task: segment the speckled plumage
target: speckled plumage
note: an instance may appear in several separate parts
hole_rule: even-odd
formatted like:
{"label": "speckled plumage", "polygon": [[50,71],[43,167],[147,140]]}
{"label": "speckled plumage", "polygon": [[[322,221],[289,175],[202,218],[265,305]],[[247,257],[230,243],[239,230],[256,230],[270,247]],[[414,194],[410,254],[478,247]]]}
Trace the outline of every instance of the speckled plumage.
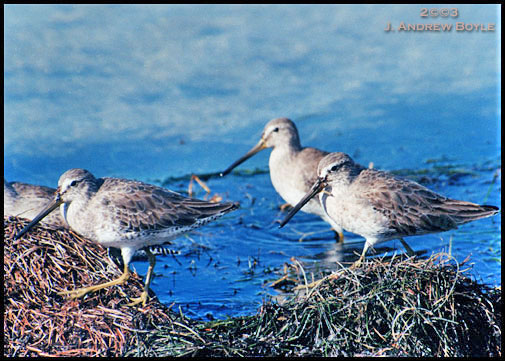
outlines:
{"label": "speckled plumage", "polygon": [[[355,163],[346,153],[331,153],[323,158],[318,165],[318,179],[297,207],[317,194],[326,213],[346,230],[363,236],[366,240],[362,257],[368,248],[379,242],[410,236],[447,231],[467,222],[491,216],[499,212],[497,207],[456,200],[445,197],[415,182],[395,176],[387,172],[365,168]],[[295,207],[282,223],[283,226],[299,210]]]}
{"label": "speckled plumage", "polygon": [[[50,205],[15,237],[19,238],[43,217],[44,213],[59,205],[63,217],[73,230],[89,239],[106,247],[113,247],[121,249],[125,270],[120,283],[124,283],[128,277],[129,271],[128,266],[135,251],[144,248],[150,260],[150,266],[146,282],[146,288],[141,301],[145,301],[152,271],[155,261],[154,256],[146,247],[167,243],[180,235],[211,221],[238,208],[238,203],[216,203],[185,197],[177,193],[163,188],[137,181],[114,178],[95,178],[89,171],[82,169],[70,169],[59,178],[57,195]],[[104,287],[99,285],[76,291],[73,297],[79,297],[87,293]]]}
{"label": "speckled plumage", "polygon": [[80,183],[76,186],[75,191],[68,188],[70,193],[68,202],[61,205],[62,214],[74,230],[86,237],[107,247],[128,248],[138,249],[151,245],[163,244],[190,230],[200,226],[236,208],[233,203],[215,203],[189,198],[163,188],[137,181],[114,178],[95,178],[88,172],[77,168],[66,172],[60,179],[59,186],[62,189],[74,180],[81,179]]}
{"label": "speckled plumage", "polygon": [[[315,148],[301,146],[298,131],[294,123],[289,118],[277,118],[268,122],[264,128],[261,138],[258,144],[224,171],[222,175],[228,174],[231,170],[263,149],[272,148],[269,160],[270,177],[273,185],[278,194],[289,204],[294,205],[305,195],[317,178],[317,167],[320,160],[329,153]],[[305,212],[317,215],[330,224],[340,237],[343,237],[341,226],[329,217],[325,213],[317,199],[311,199],[301,210]]]}
{"label": "speckled plumage", "polygon": [[[31,220],[38,215],[43,208],[54,198],[55,193],[55,189],[48,187],[17,182],[7,182],[4,178],[4,215],[21,217]],[[63,228],[68,228],[68,226],[61,216],[60,212],[55,210],[49,214],[42,222],[46,224],[52,225]]]}

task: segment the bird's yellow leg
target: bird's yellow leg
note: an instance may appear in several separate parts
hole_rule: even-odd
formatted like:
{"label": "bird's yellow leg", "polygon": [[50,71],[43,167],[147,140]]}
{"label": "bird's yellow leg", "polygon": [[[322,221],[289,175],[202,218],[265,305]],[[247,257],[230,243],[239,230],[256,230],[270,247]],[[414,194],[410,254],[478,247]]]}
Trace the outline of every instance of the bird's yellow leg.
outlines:
{"label": "bird's yellow leg", "polygon": [[193,185],[193,181],[195,181],[208,193],[206,194],[210,194],[211,190],[210,189],[206,184],[206,183],[202,181],[199,177],[193,174],[190,179],[190,181],[188,187],[188,194],[191,198],[193,194],[192,191]]}
{"label": "bird's yellow leg", "polygon": [[403,245],[406,250],[408,255],[411,257],[415,256],[415,253],[409,245],[401,238],[399,238],[399,239]]}
{"label": "bird's yellow leg", "polygon": [[366,253],[369,247],[368,243],[366,241],[361,255],[357,261],[353,263],[354,264],[349,267],[351,269],[355,269],[360,267],[365,258]]}
{"label": "bird's yellow leg", "polygon": [[149,248],[145,248],[146,253],[149,259],[149,263],[150,263],[147,273],[144,289],[140,297],[136,298],[131,298],[132,302],[127,304],[129,306],[134,306],[142,302],[142,306],[145,306],[146,303],[148,298],[148,292],[152,277],[153,271],[156,261],[156,259],[154,255],[150,252]]}
{"label": "bird's yellow leg", "polygon": [[365,257],[364,254],[362,254],[357,261],[356,261],[348,268],[352,269],[356,269],[360,267]]}
{"label": "bird's yellow leg", "polygon": [[79,298],[84,296],[85,294],[93,292],[110,286],[124,284],[128,280],[130,276],[130,272],[129,268],[126,263],[124,266],[124,271],[122,275],[118,278],[114,280],[101,284],[73,290],[67,291],[58,292],[57,295],[68,296],[71,298]]}
{"label": "bird's yellow leg", "polygon": [[334,230],[335,234],[335,239],[337,242],[338,243],[343,243],[344,241],[344,236],[343,231],[340,231]]}
{"label": "bird's yellow leg", "polygon": [[292,208],[292,205],[288,203],[285,203],[283,204],[279,207],[281,211],[285,211],[288,208]]}

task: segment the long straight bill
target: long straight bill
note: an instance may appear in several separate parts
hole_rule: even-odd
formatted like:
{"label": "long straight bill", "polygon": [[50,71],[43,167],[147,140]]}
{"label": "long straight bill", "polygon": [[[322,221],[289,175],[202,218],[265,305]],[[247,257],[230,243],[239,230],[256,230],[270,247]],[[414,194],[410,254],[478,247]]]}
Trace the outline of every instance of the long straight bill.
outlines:
{"label": "long straight bill", "polygon": [[321,179],[318,178],[318,179],[311,189],[298,203],[289,213],[281,223],[280,222],[279,228],[281,228],[300,210],[307,202],[321,191],[325,186],[325,182]]}
{"label": "long straight bill", "polygon": [[262,150],[265,149],[265,144],[262,138],[256,145],[243,156],[236,161],[224,171],[220,173],[220,176],[224,176],[231,172],[233,169],[250,158],[257,153]]}
{"label": "long straight bill", "polygon": [[50,203],[26,226],[19,232],[15,235],[14,239],[18,239],[24,235],[26,233],[41,220],[45,217],[61,204],[62,202],[58,194],[55,199]]}

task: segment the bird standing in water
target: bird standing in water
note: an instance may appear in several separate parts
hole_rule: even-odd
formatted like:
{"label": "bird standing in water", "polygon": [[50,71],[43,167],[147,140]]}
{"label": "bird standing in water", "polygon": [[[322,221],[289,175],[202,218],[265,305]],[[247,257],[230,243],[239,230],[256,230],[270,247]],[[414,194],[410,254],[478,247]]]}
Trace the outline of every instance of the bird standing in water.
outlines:
{"label": "bird standing in water", "polygon": [[[310,188],[317,178],[317,167],[321,159],[329,153],[312,147],[301,147],[298,131],[294,123],[289,118],[277,118],[268,122],[265,126],[259,142],[243,156],[236,161],[220,174],[222,176],[227,175],[236,167],[262,150],[268,148],[272,148],[269,160],[270,177],[273,185],[278,194],[289,204],[294,205],[298,203]],[[317,199],[310,199],[301,210],[307,213],[318,215],[331,226],[336,233],[337,240],[342,242],[344,238],[342,227],[327,215]]]}
{"label": "bird standing in water", "polygon": [[346,153],[330,153],[319,162],[316,180],[309,191],[291,211],[281,223],[280,227],[284,226],[303,206],[317,195],[323,208],[329,217],[348,231],[363,236],[366,240],[361,256],[353,266],[358,267],[363,260],[368,249],[378,243],[399,238],[409,253],[413,253],[402,237],[447,231],[468,222],[495,215],[499,210],[496,206],[483,205],[447,198],[415,182],[397,177],[384,171],[365,168],[355,163]]}

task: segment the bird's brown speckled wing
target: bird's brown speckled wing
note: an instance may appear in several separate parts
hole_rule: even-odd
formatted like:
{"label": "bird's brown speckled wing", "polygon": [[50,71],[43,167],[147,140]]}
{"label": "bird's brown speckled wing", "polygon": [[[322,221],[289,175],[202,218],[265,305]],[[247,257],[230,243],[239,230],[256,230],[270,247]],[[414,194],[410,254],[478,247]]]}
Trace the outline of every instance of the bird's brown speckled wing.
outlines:
{"label": "bird's brown speckled wing", "polygon": [[[185,197],[175,192],[159,187],[140,182],[111,178],[104,178],[104,182],[95,196],[95,200],[108,206],[114,217],[119,220],[124,231],[159,230],[171,227],[183,227],[203,223],[208,218],[213,219],[238,208],[238,203],[216,203]],[[107,192],[107,189],[114,189],[114,192]]]}
{"label": "bird's brown speckled wing", "polygon": [[[56,190],[52,188],[48,187],[17,182],[13,182],[7,185],[4,180],[4,214],[10,214],[29,219],[33,219],[42,209],[54,199]],[[68,228],[68,226],[61,216],[58,208],[44,218],[43,223],[61,227]]]}
{"label": "bird's brown speckled wing", "polygon": [[497,212],[497,207],[483,206],[468,202],[449,199],[419,184],[409,180],[396,177],[388,173],[380,171],[366,169],[361,171],[355,181],[374,186],[362,187],[366,190],[362,194],[372,205],[376,211],[383,213],[389,220],[389,227],[396,231],[402,236],[446,231],[455,228],[460,224],[492,215]]}
{"label": "bird's brown speckled wing", "polygon": [[37,198],[51,200],[54,198],[56,190],[52,188],[43,186],[37,186],[29,184],[17,182],[12,182],[11,185],[18,194],[28,198],[28,197],[33,198]]}

